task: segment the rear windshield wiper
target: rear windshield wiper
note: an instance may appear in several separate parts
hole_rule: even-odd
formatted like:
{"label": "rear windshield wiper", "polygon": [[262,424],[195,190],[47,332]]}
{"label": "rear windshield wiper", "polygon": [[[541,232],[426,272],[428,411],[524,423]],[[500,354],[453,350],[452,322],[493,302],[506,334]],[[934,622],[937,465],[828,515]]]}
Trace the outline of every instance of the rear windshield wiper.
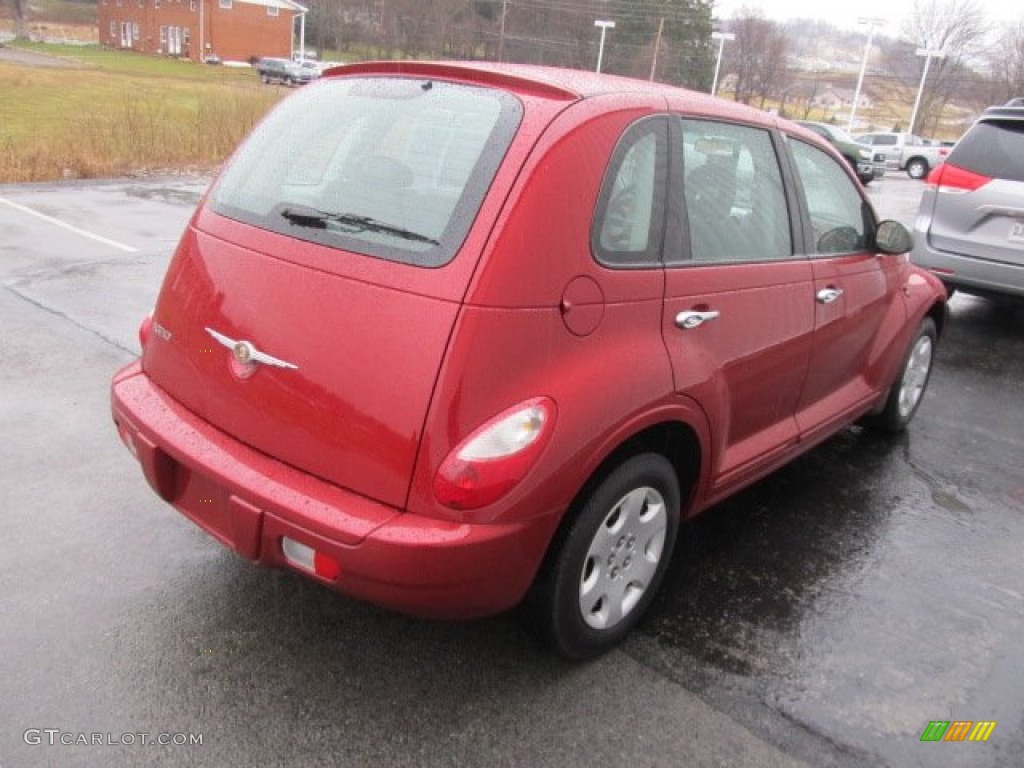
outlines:
{"label": "rear windshield wiper", "polygon": [[331,213],[301,206],[290,206],[282,209],[280,215],[295,225],[312,228],[337,230],[348,233],[355,233],[371,231],[391,235],[413,241],[439,245],[439,241],[422,234],[366,216],[349,213]]}

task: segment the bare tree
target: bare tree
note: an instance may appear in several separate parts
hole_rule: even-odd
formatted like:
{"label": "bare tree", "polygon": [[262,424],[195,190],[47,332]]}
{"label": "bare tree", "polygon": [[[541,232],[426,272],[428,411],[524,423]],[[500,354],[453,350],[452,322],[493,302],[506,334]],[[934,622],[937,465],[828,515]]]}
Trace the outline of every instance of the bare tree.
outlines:
{"label": "bare tree", "polygon": [[[944,52],[942,58],[932,58],[921,99],[916,125],[907,126],[909,131],[934,129],[941,113],[955,89],[957,81],[968,74],[970,60],[979,56],[989,28],[987,20],[976,0],[915,0],[914,9],[903,29],[904,34],[915,48]],[[917,63],[923,68],[925,62],[922,57]]]}
{"label": "bare tree", "polygon": [[1024,16],[1014,24],[1005,29],[998,37],[990,59],[990,64],[997,89],[997,100],[1004,101],[1014,97],[1024,96]]}
{"label": "bare tree", "polygon": [[725,49],[727,55],[722,70],[736,75],[734,99],[749,104],[756,99],[762,108],[768,96],[779,90],[786,75],[785,58],[788,45],[785,33],[779,25],[765,18],[760,10],[742,9],[730,22],[728,26],[737,39]]}
{"label": "bare tree", "polygon": [[15,38],[28,38],[28,22],[27,18],[28,0],[10,0],[11,6],[14,14],[15,28]]}

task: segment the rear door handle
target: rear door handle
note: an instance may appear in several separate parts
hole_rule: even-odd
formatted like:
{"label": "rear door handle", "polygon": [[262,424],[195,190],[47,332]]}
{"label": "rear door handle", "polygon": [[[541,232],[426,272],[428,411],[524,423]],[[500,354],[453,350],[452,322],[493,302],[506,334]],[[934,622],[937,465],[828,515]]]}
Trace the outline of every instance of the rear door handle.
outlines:
{"label": "rear door handle", "polygon": [[841,297],[843,293],[841,289],[829,287],[831,288],[825,288],[819,291],[816,296],[817,302],[821,304],[829,304],[835,301]]}
{"label": "rear door handle", "polygon": [[696,328],[708,321],[718,318],[720,313],[717,311],[681,311],[676,315],[675,324],[681,329],[687,330]]}

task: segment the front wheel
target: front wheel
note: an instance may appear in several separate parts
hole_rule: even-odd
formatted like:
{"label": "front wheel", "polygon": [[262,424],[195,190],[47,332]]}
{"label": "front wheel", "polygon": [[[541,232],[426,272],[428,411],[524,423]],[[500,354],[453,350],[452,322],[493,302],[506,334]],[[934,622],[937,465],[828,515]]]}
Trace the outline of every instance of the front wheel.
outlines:
{"label": "front wheel", "polygon": [[607,651],[623,639],[646,611],[664,575],[674,547],[679,521],[680,494],[677,476],[671,464],[661,455],[649,453],[630,458],[615,469],[586,497],[577,515],[562,536],[557,539],[530,596],[536,619],[556,649],[569,658],[586,659]]}
{"label": "front wheel", "polygon": [[883,410],[871,422],[886,432],[897,433],[904,431],[916,412],[922,399],[932,371],[937,334],[934,320],[925,317],[905,359],[902,371],[890,390]]}
{"label": "front wheel", "polygon": [[913,179],[921,179],[925,177],[929,170],[929,164],[922,158],[913,158],[906,164],[906,171],[909,177]]}

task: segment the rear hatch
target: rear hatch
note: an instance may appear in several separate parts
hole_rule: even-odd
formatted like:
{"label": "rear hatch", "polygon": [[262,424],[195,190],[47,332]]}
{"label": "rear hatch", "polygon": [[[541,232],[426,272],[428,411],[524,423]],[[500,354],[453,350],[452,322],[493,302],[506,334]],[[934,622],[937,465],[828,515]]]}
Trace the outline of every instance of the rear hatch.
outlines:
{"label": "rear hatch", "polygon": [[944,164],[936,169],[929,181],[936,185],[928,243],[937,250],[995,262],[1024,265],[1024,110],[1005,110],[1020,113],[1020,119],[1006,118],[985,119],[975,125],[955,147]]}
{"label": "rear hatch", "polygon": [[404,504],[426,412],[451,329],[497,204],[484,204],[487,191],[512,170],[497,174],[524,115],[520,101],[503,90],[416,77],[327,77],[286,99],[257,129],[236,154],[190,225],[169,268],[154,315],[154,331],[144,351],[143,368],[154,382],[202,418],[251,447],[336,484],[399,508]]}

